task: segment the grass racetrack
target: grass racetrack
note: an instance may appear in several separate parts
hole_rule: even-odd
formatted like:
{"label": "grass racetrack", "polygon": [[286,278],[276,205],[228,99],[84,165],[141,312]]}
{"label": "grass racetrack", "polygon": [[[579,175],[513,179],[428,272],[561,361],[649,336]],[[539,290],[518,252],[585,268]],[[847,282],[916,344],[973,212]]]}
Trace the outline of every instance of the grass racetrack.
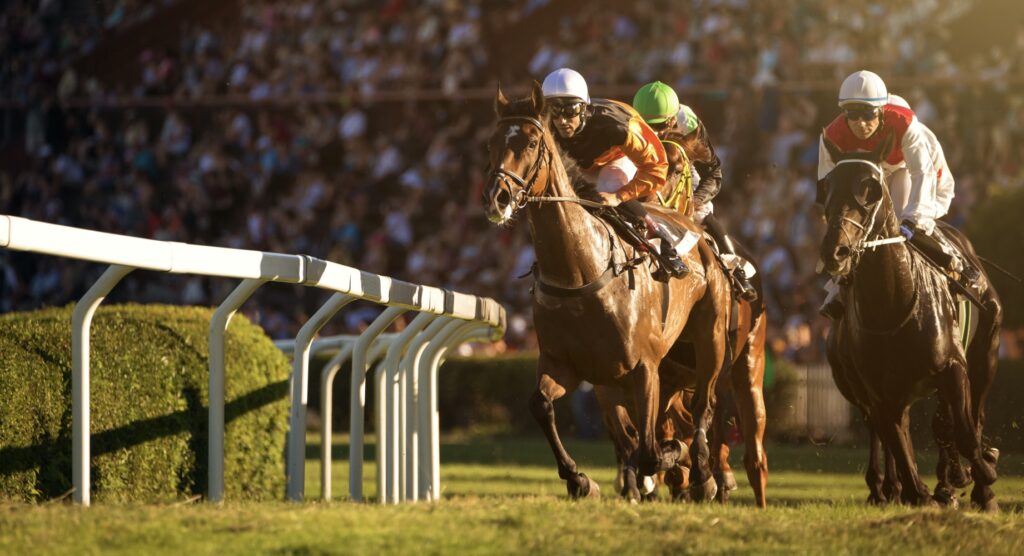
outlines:
{"label": "grass racetrack", "polygon": [[[83,509],[62,501],[37,505],[0,503],[0,554],[164,553],[169,554],[420,554],[453,553],[580,554],[727,553],[932,554],[936,553],[1019,554],[1024,538],[1024,456],[1004,453],[999,463],[1000,478],[994,487],[1002,511],[989,516],[969,509],[966,495],[960,510],[917,509],[897,506],[868,507],[862,476],[866,450],[837,447],[769,445],[769,507],[765,512],[755,508],[741,467],[743,446],[734,448],[732,459],[740,487],[729,506],[680,504],[663,501],[639,505],[624,504],[613,492],[614,465],[610,443],[570,441],[567,447],[581,468],[602,485],[602,499],[569,502],[543,438],[448,436],[442,446],[442,502],[390,506],[349,503],[341,496],[329,503],[319,502],[319,438],[310,436],[306,477],[307,504],[226,502],[222,507],[184,501],[176,505],[98,505]],[[334,493],[347,494],[347,451],[342,437],[335,439]],[[365,495],[375,497],[373,449],[367,448]],[[934,486],[934,459],[919,451],[918,458],[927,485]]]}

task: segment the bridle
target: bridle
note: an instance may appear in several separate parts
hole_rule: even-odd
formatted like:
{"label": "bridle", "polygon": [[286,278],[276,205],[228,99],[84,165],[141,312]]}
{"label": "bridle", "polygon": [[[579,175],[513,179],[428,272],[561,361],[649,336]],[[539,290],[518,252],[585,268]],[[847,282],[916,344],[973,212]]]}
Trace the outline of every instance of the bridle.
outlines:
{"label": "bridle", "polygon": [[[877,216],[884,198],[880,198],[871,206],[866,208],[870,212],[866,225],[844,215],[839,219],[855,226],[864,232],[858,242],[853,242],[845,227],[839,226],[840,232],[844,234],[849,241],[851,252],[851,270],[856,267],[863,252],[869,249],[873,250],[879,246],[905,242],[906,238],[902,235],[885,238],[883,233],[875,229],[880,222],[876,223]],[[872,174],[882,188],[886,188],[884,174],[880,165],[870,161],[858,159],[840,160],[836,165],[837,167],[842,164],[855,163],[868,165],[872,169]],[[827,207],[832,195],[831,187],[823,206]],[[878,239],[871,240],[872,235]]]}
{"label": "bridle", "polygon": [[[571,202],[594,208],[605,208],[603,204],[575,197],[555,197],[542,195],[548,186],[539,191],[532,191],[545,159],[550,170],[552,154],[545,141],[541,140],[539,147],[540,151],[535,162],[527,173],[525,177],[504,168],[503,162],[491,172],[490,181],[499,185],[509,192],[516,210],[524,208],[528,203],[549,202]],[[524,122],[534,126],[540,131],[543,138],[545,130],[544,124],[537,118],[530,116],[507,116],[498,119],[498,125],[507,122]],[[517,191],[513,191],[508,179],[520,187]]]}
{"label": "bridle", "polygon": [[[531,192],[540,173],[542,165],[546,159],[550,160],[551,154],[546,145],[546,141],[540,140],[539,151],[535,162],[528,172],[526,177],[520,176],[516,173],[504,168],[504,162],[491,172],[491,182],[498,184],[509,192],[517,210],[526,206],[532,199]],[[540,131],[543,138],[544,126],[539,119],[529,116],[507,116],[499,119],[498,124],[509,122],[524,122],[534,126]],[[510,180],[520,187],[517,191],[514,191],[507,180]]]}

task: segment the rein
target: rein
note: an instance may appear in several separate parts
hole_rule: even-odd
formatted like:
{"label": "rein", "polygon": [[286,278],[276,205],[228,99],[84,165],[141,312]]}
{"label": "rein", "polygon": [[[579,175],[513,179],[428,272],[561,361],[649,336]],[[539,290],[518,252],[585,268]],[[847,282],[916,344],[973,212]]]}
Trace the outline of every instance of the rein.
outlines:
{"label": "rein", "polygon": [[[521,209],[529,203],[558,202],[569,202],[592,208],[608,208],[608,205],[576,197],[536,196],[530,194],[544,162],[548,161],[549,174],[548,180],[552,179],[550,172],[552,153],[547,147],[545,141],[540,141],[540,151],[536,161],[528,173],[529,180],[505,168],[501,165],[492,172],[492,179],[504,181],[510,179],[521,188],[513,195],[516,206]],[[581,286],[568,288],[550,284],[543,281],[536,262],[528,274],[534,274],[537,287],[544,293],[552,296],[565,298],[578,297],[599,291],[625,271],[630,272],[630,289],[634,282],[632,273],[636,260],[619,265],[614,262],[614,251],[615,243],[610,230],[605,224],[608,235],[610,253],[606,270],[594,280]],[[529,116],[509,116],[500,118],[497,122],[525,122],[538,128],[544,136],[546,132],[544,125],[539,119]]]}

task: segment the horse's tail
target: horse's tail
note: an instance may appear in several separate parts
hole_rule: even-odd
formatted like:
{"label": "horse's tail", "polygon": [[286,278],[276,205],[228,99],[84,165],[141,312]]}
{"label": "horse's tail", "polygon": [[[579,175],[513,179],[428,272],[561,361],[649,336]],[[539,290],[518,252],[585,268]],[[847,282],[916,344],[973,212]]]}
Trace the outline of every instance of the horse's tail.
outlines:
{"label": "horse's tail", "polygon": [[998,271],[1014,280],[1019,284],[1024,284],[1024,280],[992,261],[986,258],[979,255],[976,255],[978,259],[986,265],[993,269]]}

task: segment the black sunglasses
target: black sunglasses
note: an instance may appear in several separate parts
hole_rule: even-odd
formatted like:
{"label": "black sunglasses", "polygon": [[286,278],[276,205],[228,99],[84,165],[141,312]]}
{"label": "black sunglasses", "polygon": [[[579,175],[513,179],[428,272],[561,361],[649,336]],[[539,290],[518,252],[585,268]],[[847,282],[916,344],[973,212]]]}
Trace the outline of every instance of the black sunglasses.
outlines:
{"label": "black sunglasses", "polygon": [[553,103],[550,108],[552,115],[556,117],[563,117],[570,118],[578,116],[582,114],[586,108],[586,104],[581,102],[571,102],[567,103]]}
{"label": "black sunglasses", "polygon": [[871,121],[878,117],[878,111],[874,107],[869,109],[848,109],[844,110],[846,119],[850,121]]}

